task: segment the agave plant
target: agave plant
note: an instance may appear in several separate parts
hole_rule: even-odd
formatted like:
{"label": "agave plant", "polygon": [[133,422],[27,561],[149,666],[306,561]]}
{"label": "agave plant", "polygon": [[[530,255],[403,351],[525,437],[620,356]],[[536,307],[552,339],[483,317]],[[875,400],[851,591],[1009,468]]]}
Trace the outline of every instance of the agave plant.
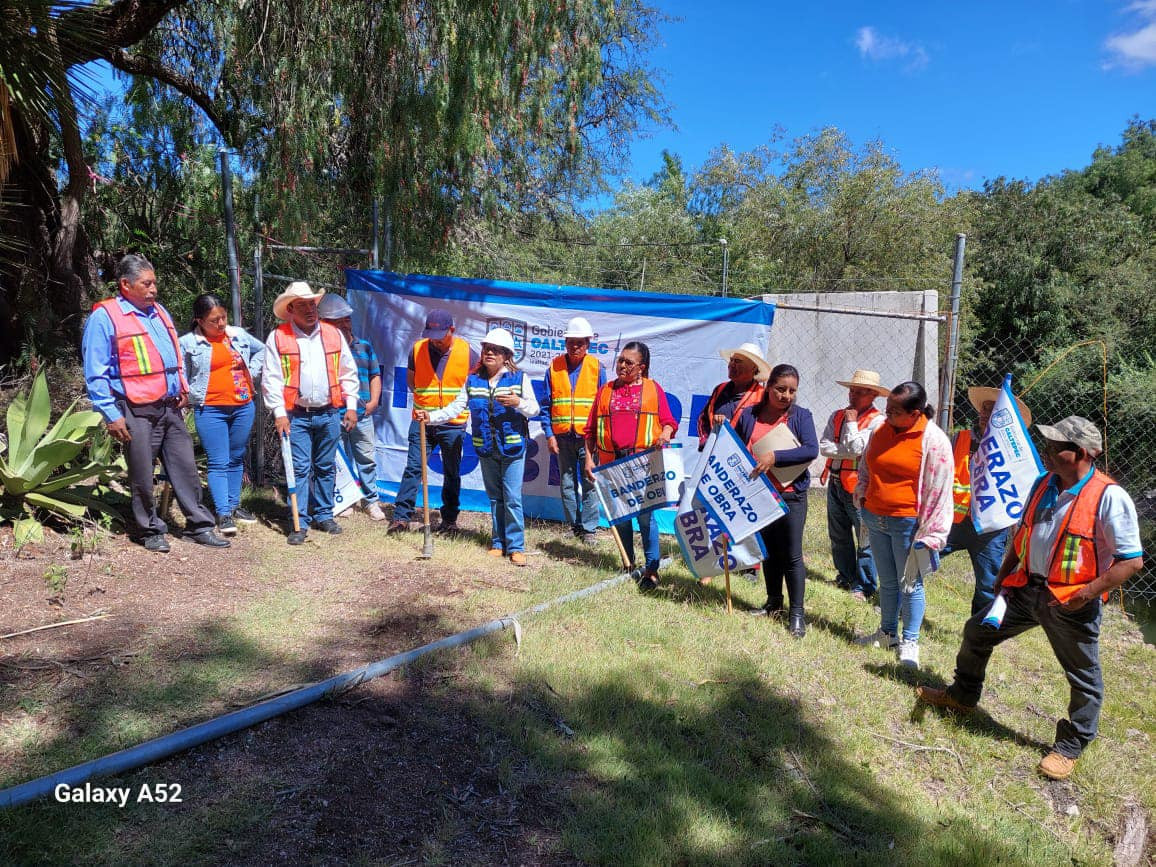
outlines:
{"label": "agave plant", "polygon": [[76,401],[49,428],[51,405],[45,377],[43,370],[36,375],[30,391],[17,396],[7,409],[7,449],[0,453],[0,520],[13,521],[17,547],[44,538],[40,517],[45,511],[72,521],[80,520],[90,508],[118,515],[111,506],[96,498],[96,487],[107,482],[119,462],[112,459],[111,449],[93,448],[88,455],[81,456],[101,428],[102,416],[94,411],[76,411]]}

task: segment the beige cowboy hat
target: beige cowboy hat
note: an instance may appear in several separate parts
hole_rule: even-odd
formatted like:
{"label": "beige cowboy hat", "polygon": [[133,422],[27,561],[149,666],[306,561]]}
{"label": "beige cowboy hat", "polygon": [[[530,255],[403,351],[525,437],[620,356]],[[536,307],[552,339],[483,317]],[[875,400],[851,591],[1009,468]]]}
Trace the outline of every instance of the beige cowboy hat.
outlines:
{"label": "beige cowboy hat", "polygon": [[729,362],[733,356],[737,355],[753,363],[757,367],[755,379],[764,381],[770,376],[771,366],[761,355],[759,349],[755,344],[749,342],[741,344],[738,348],[720,350],[720,357]]}
{"label": "beige cowboy hat", "polygon": [[[983,411],[983,404],[988,401],[995,402],[998,398],[1001,389],[993,387],[972,386],[967,389],[969,401],[977,411]],[[1019,397],[1015,396],[1016,403],[1025,425],[1032,425],[1032,415],[1030,410],[1027,406]]]}
{"label": "beige cowboy hat", "polygon": [[891,389],[881,384],[880,374],[876,371],[864,369],[855,370],[849,381],[836,381],[837,384],[847,388],[857,387],[873,390],[879,395],[886,396],[890,394]]}
{"label": "beige cowboy hat", "polygon": [[326,290],[322,288],[315,292],[306,281],[297,281],[289,284],[285,291],[280,294],[273,303],[273,313],[278,320],[288,320],[287,308],[289,304],[296,300],[320,300],[325,294]]}

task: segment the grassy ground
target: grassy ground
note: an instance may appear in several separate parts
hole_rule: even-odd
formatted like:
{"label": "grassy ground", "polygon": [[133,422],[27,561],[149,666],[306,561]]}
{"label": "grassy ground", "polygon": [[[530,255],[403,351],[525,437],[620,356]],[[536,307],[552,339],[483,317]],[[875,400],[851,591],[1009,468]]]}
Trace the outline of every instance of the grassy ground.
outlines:
{"label": "grassy ground", "polygon": [[[726,615],[720,586],[699,587],[679,564],[666,569],[661,590],[645,596],[627,584],[525,621],[520,649],[508,633],[430,659],[389,678],[432,709],[415,717],[420,727],[458,715],[469,722],[472,741],[462,763],[484,767],[504,796],[540,803],[544,827],[521,832],[557,837],[541,856],[462,849],[462,816],[436,812],[414,845],[359,850],[365,863],[425,862],[760,863],[1040,864],[1109,862],[1124,804],[1155,805],[1153,649],[1114,611],[1106,619],[1101,647],[1108,688],[1100,735],[1068,783],[1045,782],[1033,772],[1067,703],[1067,687],[1042,634],[1029,634],[996,651],[981,712],[963,723],[915,705],[912,683],[948,680],[971,593],[965,555],[954,556],[930,586],[921,673],[913,677],[887,652],[854,647],[849,639],[878,625],[878,612],[855,602],[832,585],[821,500],[815,500],[807,527],[809,635],[795,642],[782,625],[741,613],[763,602],[763,588],[735,580],[736,614]],[[293,574],[286,572],[287,551],[271,531],[257,528],[248,565],[250,596],[175,633],[157,629],[124,658],[61,698],[58,683],[25,681],[0,693],[0,785],[12,784],[220,713],[274,690],[350,668],[603,579],[614,569],[611,547],[603,544],[597,562],[553,527],[533,527],[531,568],[518,570],[485,557],[478,537],[438,542],[435,562],[413,562],[420,538],[388,539],[362,519],[345,534],[293,555]],[[277,792],[295,784],[291,762],[260,780],[235,772],[260,751],[264,733],[239,736],[134,774],[118,785],[186,779],[188,802],[181,810],[145,804],[121,811],[43,804],[0,814],[0,860],[7,862],[264,862],[257,840],[287,807]],[[282,736],[314,719],[302,713],[279,722]],[[425,792],[444,804],[447,783],[430,782]],[[336,856],[315,853],[305,860],[330,864]]]}

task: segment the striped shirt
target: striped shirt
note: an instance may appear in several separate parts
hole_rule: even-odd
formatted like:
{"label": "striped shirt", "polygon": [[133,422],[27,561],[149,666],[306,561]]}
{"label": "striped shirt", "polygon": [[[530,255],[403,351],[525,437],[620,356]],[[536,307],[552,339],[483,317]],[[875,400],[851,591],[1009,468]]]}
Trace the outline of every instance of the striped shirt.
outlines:
{"label": "striped shirt", "polygon": [[380,363],[372,345],[367,340],[355,337],[350,347],[357,369],[359,386],[358,399],[358,409],[359,419],[365,416],[365,408],[371,397],[370,388],[370,382],[373,377],[379,377],[381,373]]}

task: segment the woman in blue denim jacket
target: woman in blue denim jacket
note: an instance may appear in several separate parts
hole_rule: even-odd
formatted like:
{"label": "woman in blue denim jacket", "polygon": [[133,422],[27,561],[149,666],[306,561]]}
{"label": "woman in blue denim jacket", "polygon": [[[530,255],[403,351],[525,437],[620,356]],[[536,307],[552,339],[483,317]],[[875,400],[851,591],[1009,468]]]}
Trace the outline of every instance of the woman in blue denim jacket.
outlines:
{"label": "woman in blue denim jacket", "polygon": [[211,294],[202,294],[193,301],[193,330],[179,338],[189,386],[189,403],[192,408],[197,431],[208,460],[208,483],[217,517],[218,528],[223,535],[235,535],[237,522],[252,523],[256,520],[251,513],[239,507],[244,453],[255,415],[253,400],[254,378],[259,377],[263,366],[264,345],[245,330],[227,324],[227,313],[220,299]]}

